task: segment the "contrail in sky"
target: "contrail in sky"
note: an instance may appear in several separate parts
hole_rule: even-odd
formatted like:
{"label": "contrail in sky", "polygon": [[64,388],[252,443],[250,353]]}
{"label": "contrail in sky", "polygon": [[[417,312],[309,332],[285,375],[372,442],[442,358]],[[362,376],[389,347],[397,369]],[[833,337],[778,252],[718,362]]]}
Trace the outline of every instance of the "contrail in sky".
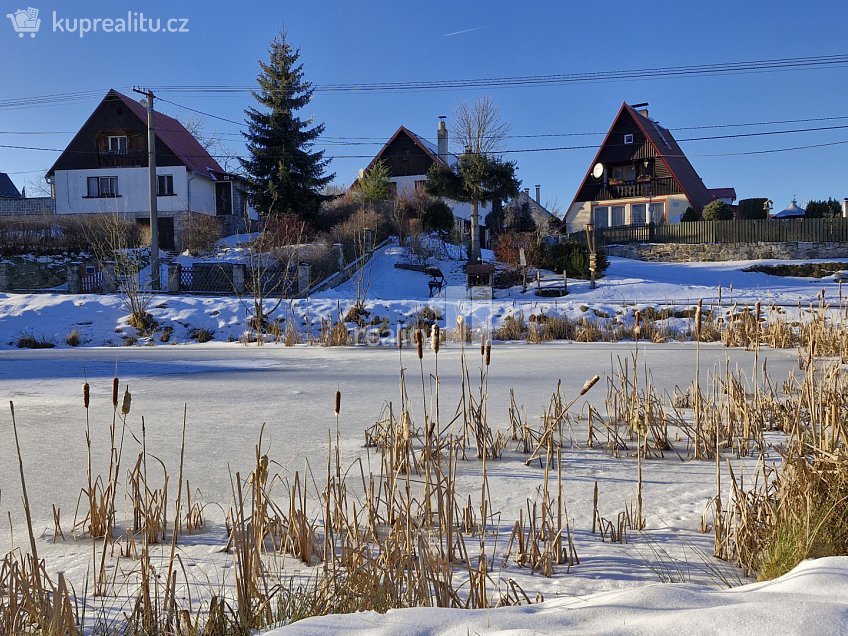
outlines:
{"label": "contrail in sky", "polygon": [[466,29],[454,32],[447,33],[442,35],[442,37],[449,37],[467,33],[481,30],[489,28],[494,25],[486,25],[479,27]]}

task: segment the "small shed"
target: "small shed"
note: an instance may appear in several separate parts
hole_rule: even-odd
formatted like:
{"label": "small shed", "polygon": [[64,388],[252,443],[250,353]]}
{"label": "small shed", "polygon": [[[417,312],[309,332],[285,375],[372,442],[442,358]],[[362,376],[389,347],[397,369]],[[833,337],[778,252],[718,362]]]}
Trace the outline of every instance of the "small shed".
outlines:
{"label": "small shed", "polygon": [[493,281],[495,269],[495,265],[490,263],[470,263],[465,267],[468,293],[472,300],[490,300],[493,296]]}

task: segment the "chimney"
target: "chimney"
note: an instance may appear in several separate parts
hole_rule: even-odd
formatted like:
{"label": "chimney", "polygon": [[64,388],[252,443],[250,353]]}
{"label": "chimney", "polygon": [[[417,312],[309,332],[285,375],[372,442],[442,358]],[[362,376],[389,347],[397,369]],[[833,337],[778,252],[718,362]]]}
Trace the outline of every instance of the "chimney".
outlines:
{"label": "chimney", "polygon": [[524,192],[529,198],[530,189],[531,188],[524,188]]}
{"label": "chimney", "polygon": [[439,122],[437,132],[438,143],[437,144],[439,157],[446,163],[448,163],[448,132],[445,121],[446,116],[439,116]]}
{"label": "chimney", "polygon": [[538,185],[535,185],[535,200],[537,204],[541,205],[540,200],[540,193],[541,185],[536,184]]}
{"label": "chimney", "polygon": [[649,103],[643,102],[644,103],[633,104],[632,107],[641,115],[647,119],[649,116],[649,112],[648,108]]}

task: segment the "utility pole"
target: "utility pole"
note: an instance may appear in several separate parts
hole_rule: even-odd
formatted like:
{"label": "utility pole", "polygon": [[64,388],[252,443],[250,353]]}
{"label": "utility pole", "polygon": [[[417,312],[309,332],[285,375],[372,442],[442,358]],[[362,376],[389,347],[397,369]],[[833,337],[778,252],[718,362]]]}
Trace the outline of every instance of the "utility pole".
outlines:
{"label": "utility pole", "polygon": [[161,288],[159,261],[158,212],[157,205],[158,186],[156,168],[155,141],[154,114],[154,92],[134,85],[133,91],[146,96],[147,120],[147,129],[149,192],[150,244],[151,262],[151,286],[155,291]]}

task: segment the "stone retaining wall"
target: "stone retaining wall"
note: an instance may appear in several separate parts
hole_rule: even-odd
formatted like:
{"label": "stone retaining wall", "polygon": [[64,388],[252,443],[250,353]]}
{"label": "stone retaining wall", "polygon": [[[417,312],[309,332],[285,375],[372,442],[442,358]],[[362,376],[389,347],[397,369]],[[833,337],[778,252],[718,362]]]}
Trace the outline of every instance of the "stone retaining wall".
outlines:
{"label": "stone retaining wall", "polygon": [[54,200],[50,197],[36,197],[38,198],[14,199],[4,199],[0,200],[0,216],[21,216],[44,215],[50,215],[54,214]]}
{"label": "stone retaining wall", "polygon": [[848,243],[826,242],[787,242],[783,243],[721,244],[639,244],[611,245],[603,247],[608,255],[646,261],[667,262],[698,262],[769,259],[824,259],[848,257]]}

